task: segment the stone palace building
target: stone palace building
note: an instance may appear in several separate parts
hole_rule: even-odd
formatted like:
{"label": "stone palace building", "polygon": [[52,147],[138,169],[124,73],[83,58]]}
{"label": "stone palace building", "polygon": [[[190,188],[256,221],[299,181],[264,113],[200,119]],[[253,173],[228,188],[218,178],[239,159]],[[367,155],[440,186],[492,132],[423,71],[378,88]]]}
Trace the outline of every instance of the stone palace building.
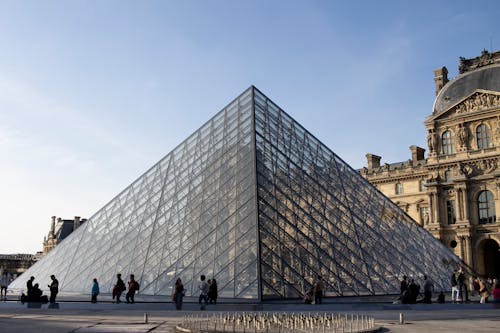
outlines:
{"label": "stone palace building", "polygon": [[446,66],[434,71],[436,94],[432,112],[424,121],[427,132],[428,157],[424,157],[425,149],[414,145],[410,146],[411,158],[405,162],[380,164],[381,157],[373,154],[367,154],[367,167],[359,170],[362,175],[402,208],[415,220],[451,249],[469,266],[481,275],[500,277],[500,216],[496,213],[500,211],[500,51],[490,53],[484,50],[480,56],[472,59],[460,58],[459,75],[451,80],[448,79]]}

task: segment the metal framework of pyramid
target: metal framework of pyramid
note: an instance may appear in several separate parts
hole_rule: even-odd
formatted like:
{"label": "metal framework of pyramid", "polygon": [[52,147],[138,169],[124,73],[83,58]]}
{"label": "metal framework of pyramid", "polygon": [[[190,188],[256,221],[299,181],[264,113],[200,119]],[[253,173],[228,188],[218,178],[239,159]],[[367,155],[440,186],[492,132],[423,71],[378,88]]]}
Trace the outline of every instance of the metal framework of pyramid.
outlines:
{"label": "metal framework of pyramid", "polygon": [[134,274],[141,286],[141,295],[170,295],[175,281],[178,277],[182,279],[188,295],[197,295],[199,275],[203,274],[218,281],[219,297],[256,300],[301,297],[318,275],[324,276],[327,296],[373,295],[398,293],[400,275],[419,277],[426,273],[434,282],[437,289],[448,289],[448,278],[459,259],[324,145],[258,90],[252,86],[114,198],[47,255],[11,284],[11,288],[22,289],[29,276],[35,276],[42,286],[47,285],[51,274],[57,275],[62,291],[88,293],[93,278],[98,278],[103,292],[111,290],[117,273]]}

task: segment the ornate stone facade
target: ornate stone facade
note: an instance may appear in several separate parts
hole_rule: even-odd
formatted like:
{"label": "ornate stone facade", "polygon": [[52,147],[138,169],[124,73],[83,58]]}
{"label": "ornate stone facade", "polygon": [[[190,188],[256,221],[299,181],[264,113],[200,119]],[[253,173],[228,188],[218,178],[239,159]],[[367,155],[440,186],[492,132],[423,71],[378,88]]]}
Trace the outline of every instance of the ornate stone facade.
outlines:
{"label": "ornate stone facade", "polygon": [[448,82],[446,67],[435,70],[436,96],[433,113],[427,117],[424,123],[427,130],[428,157],[424,157],[424,149],[411,145],[412,158],[404,162],[380,165],[381,157],[367,153],[368,167],[360,170],[361,174],[401,207],[415,220],[453,250],[464,262],[483,275],[500,277],[500,112],[500,51],[493,53],[483,52],[480,57],[470,59],[460,58],[460,75]]}
{"label": "ornate stone facade", "polygon": [[82,219],[78,216],[74,216],[74,220],[70,220],[58,218],[56,223],[56,216],[52,216],[50,229],[48,235],[44,237],[43,246],[43,255],[45,255],[51,250],[72,232],[82,224],[87,221],[86,219]]}

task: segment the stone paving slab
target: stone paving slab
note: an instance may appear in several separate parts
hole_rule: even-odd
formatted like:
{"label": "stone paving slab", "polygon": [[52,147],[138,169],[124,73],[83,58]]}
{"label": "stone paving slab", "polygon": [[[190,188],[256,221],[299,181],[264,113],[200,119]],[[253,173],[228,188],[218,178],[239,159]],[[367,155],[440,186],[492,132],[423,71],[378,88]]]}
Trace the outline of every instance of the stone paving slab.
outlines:
{"label": "stone paving slab", "polygon": [[160,325],[142,324],[131,324],[127,325],[121,324],[98,324],[93,326],[87,327],[82,327],[77,329],[72,332],[77,333],[98,333],[121,332],[125,333],[129,332],[138,332],[136,333],[148,332],[154,329]]}
{"label": "stone paving slab", "polygon": [[[9,302],[0,304],[0,333],[51,332],[57,333],[114,332],[146,332],[161,333],[172,332],[175,325],[181,322],[183,315],[207,315],[238,311],[248,312],[251,307],[234,305],[228,306],[209,306],[206,311],[200,311],[197,303],[185,304],[184,311],[174,311],[170,303],[137,303],[133,305],[104,303],[97,304],[72,302],[68,303],[61,302],[59,309],[49,309],[46,305],[39,308],[27,308],[26,304]],[[302,312],[306,311],[363,314],[373,316],[377,324],[383,327],[382,332],[410,333],[437,332],[461,332],[500,332],[500,308],[490,304],[427,304],[405,305],[385,303],[373,304],[327,304],[315,306],[300,304],[267,304],[258,307],[264,311],[291,312]],[[404,314],[407,324],[403,325],[398,324],[400,313]],[[148,314],[148,323],[144,325],[144,313]]]}

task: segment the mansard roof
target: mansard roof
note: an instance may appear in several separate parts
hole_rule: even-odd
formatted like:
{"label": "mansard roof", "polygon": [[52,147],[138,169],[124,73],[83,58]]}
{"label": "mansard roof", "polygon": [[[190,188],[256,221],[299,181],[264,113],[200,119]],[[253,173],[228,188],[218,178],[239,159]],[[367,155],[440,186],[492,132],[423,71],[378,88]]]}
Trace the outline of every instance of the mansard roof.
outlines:
{"label": "mansard roof", "polygon": [[436,97],[433,109],[433,117],[449,109],[453,105],[467,96],[471,95],[477,89],[500,92],[500,64],[494,64],[494,65],[483,67],[473,71],[467,72],[458,76],[446,84]]}

